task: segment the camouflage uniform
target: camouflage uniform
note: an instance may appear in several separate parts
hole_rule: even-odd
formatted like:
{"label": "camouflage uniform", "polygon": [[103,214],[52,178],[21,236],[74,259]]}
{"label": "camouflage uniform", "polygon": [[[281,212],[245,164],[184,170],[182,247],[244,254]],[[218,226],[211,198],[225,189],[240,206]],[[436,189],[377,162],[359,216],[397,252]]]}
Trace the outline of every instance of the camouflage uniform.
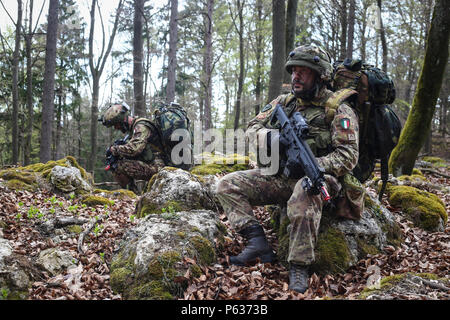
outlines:
{"label": "camouflage uniform", "polygon": [[161,145],[159,141],[159,136],[153,124],[147,119],[139,118],[141,119],[134,119],[129,132],[131,139],[124,145],[115,145],[110,148],[112,155],[121,157],[117,164],[117,168],[113,173],[115,180],[124,188],[132,179],[139,180],[148,180],[163,167],[165,166],[164,156]]}
{"label": "camouflage uniform", "polygon": [[[259,135],[266,136],[269,129],[278,129],[269,125],[269,120],[277,103],[282,104],[287,115],[291,116],[294,111],[299,111],[306,120],[310,128],[310,139],[306,140],[319,163],[325,170],[325,178],[330,195],[342,204],[336,213],[349,218],[359,218],[363,204],[363,189],[358,183],[354,189],[342,184],[344,180],[353,182],[348,173],[354,168],[358,159],[358,117],[345,100],[355,92],[351,90],[345,90],[338,92],[332,92],[323,87],[312,101],[307,102],[299,98],[295,98],[293,94],[281,95],[265,107],[248,125],[248,130],[254,130]],[[271,204],[287,204],[287,213],[290,223],[288,229],[290,236],[288,262],[300,265],[308,265],[315,260],[314,249],[317,238],[322,211],[324,204],[320,195],[311,195],[305,192],[301,184],[302,179],[290,179],[281,174],[269,176],[261,174],[261,168],[228,174],[220,180],[217,191],[219,199],[232,227],[238,231],[254,224],[259,223],[253,214],[252,206]],[[354,210],[348,210],[349,201]]]}

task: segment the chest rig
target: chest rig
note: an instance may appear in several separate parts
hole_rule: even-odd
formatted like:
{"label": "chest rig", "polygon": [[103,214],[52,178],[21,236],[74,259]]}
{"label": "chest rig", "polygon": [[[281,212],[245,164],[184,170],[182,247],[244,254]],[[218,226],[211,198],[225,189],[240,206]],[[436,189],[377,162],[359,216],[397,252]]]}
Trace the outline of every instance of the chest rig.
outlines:
{"label": "chest rig", "polygon": [[310,147],[313,154],[317,157],[321,157],[326,155],[333,151],[331,133],[331,124],[337,111],[338,107],[350,97],[356,93],[356,91],[349,89],[344,89],[334,92],[324,89],[323,89],[318,97],[312,101],[304,101],[301,99],[296,97],[292,94],[285,95],[280,101],[284,106],[285,112],[289,117],[296,111],[300,112],[305,119],[309,127],[309,136],[306,140]]}

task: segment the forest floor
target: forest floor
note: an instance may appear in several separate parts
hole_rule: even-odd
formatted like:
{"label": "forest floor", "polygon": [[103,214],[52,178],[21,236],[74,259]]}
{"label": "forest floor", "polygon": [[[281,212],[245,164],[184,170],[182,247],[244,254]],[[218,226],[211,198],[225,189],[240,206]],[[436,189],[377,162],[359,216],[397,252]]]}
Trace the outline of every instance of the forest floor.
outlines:
{"label": "forest floor", "polygon": [[[121,296],[113,293],[109,283],[109,264],[121,238],[125,231],[138,222],[134,219],[135,199],[115,200],[112,206],[84,207],[78,204],[76,199],[65,199],[49,193],[33,193],[26,191],[12,191],[0,184],[0,221],[3,225],[3,238],[9,240],[15,253],[21,254],[33,259],[37,258],[41,251],[50,248],[56,248],[71,252],[78,266],[78,273],[70,272],[54,275],[44,272],[38,280],[33,283],[29,291],[29,300],[53,299],[72,300],[76,299],[99,300],[105,299],[120,300]],[[400,247],[385,247],[382,253],[375,255],[370,255],[345,272],[335,275],[320,276],[313,274],[310,279],[309,288],[304,295],[288,290],[288,269],[280,264],[258,264],[248,267],[228,266],[229,256],[234,255],[241,251],[245,244],[242,239],[232,230],[226,239],[225,252],[219,253],[217,264],[203,268],[203,274],[199,277],[189,279],[189,285],[181,299],[256,299],[260,300],[307,299],[357,299],[362,291],[366,288],[374,266],[378,267],[382,277],[411,273],[412,281],[416,274],[430,273],[442,278],[450,278],[450,225],[442,232],[429,233],[411,226],[398,208],[391,207],[384,198],[384,204],[394,214],[402,229],[404,241]],[[102,222],[86,236],[84,243],[87,249],[82,255],[78,250],[78,234],[55,244],[49,237],[44,236],[41,229],[46,216],[52,214],[60,217],[65,216],[89,219],[102,217]],[[420,282],[390,293],[389,297],[380,298],[415,300],[420,299],[450,299],[450,292],[444,287],[428,282]],[[270,217],[263,207],[256,207],[254,211],[262,223],[273,247],[277,248],[277,239],[270,227]],[[438,175],[424,173],[431,183],[449,186],[450,179]],[[445,202],[447,213],[450,207],[450,194],[436,194]],[[224,224],[228,225],[226,217],[223,213],[220,218]],[[440,169],[445,175],[450,175],[450,169]]]}

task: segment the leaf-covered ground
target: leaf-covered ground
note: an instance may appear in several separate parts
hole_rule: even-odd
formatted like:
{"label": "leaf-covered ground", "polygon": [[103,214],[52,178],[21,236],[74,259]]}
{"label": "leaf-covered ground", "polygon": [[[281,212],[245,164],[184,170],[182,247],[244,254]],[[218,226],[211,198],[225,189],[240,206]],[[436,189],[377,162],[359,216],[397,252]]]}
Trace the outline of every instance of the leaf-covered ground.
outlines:
{"label": "leaf-covered ground", "polygon": [[[133,215],[135,207],[135,199],[115,199],[112,205],[90,207],[82,206],[77,199],[65,199],[49,193],[33,193],[26,191],[12,191],[2,185],[0,179],[0,219],[3,229],[3,237],[11,242],[15,252],[36,260],[41,250],[56,247],[71,253],[78,268],[55,275],[45,273],[33,283],[29,293],[32,300],[51,299],[121,299],[120,295],[115,294],[110,287],[108,266],[114,251],[125,231],[137,222]],[[449,278],[450,262],[450,226],[443,232],[429,233],[414,227],[403,217],[401,211],[384,203],[395,214],[401,226],[405,241],[399,248],[385,247],[383,253],[369,256],[345,272],[337,275],[318,276],[314,273],[310,279],[310,287],[304,295],[288,290],[288,270],[280,264],[259,264],[249,267],[228,266],[229,256],[239,253],[244,245],[243,240],[232,230],[226,240],[225,251],[219,254],[217,264],[203,269],[203,274],[196,278],[188,273],[184,276],[189,279],[189,284],[182,299],[316,299],[324,298],[356,299],[371,281],[378,270],[382,278],[409,273],[431,273],[441,278]],[[79,233],[72,233],[60,242],[55,243],[43,234],[40,227],[44,221],[57,217],[73,217],[87,221],[99,220],[86,236],[83,243],[84,252],[80,253],[78,248]],[[388,298],[399,299],[450,299],[450,293],[446,288],[431,282],[416,281],[415,275],[408,275],[407,280],[408,285],[391,290]],[[278,240],[271,230],[268,222],[270,218],[263,208],[257,206],[254,213],[263,223],[270,242],[276,249]],[[450,179],[432,174],[425,174],[432,184],[449,185]],[[445,202],[447,213],[450,206],[450,194],[437,194]],[[193,259],[185,259],[185,264],[196,264]],[[221,213],[220,219],[227,225],[226,216]],[[86,230],[89,222],[81,226]]]}

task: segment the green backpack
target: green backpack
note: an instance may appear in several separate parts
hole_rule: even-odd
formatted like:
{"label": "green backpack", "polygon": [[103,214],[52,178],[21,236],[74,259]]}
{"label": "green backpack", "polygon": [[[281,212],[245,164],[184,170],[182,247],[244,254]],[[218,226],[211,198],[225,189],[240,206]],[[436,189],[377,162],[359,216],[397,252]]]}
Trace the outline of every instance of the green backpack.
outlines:
{"label": "green backpack", "polygon": [[389,157],[393,149],[397,145],[402,127],[400,121],[395,113],[389,105],[394,102],[396,94],[394,84],[387,74],[375,67],[365,64],[360,60],[355,60],[347,59],[343,61],[338,61],[333,64],[334,70],[332,77],[332,89],[335,91],[345,88],[355,89],[358,93],[356,100],[353,104],[354,108],[357,112],[359,117],[360,136],[359,141],[359,158],[358,163],[353,171],[353,175],[362,183],[368,179],[373,171],[377,160],[381,162],[381,177],[383,184],[379,196],[380,201],[384,191],[388,177],[388,163]]}
{"label": "green backpack", "polygon": [[[191,155],[192,160],[192,133],[190,129],[190,121],[187,115],[187,112],[178,104],[173,102],[169,105],[164,105],[157,108],[154,113],[155,118],[155,122],[157,126],[166,155],[170,158],[172,150],[182,139],[181,136],[178,140],[172,141],[172,135],[176,129],[181,129],[187,130],[187,131],[191,137],[191,144],[189,148]],[[186,170],[187,170],[193,165],[184,163],[179,165],[172,165]]]}

